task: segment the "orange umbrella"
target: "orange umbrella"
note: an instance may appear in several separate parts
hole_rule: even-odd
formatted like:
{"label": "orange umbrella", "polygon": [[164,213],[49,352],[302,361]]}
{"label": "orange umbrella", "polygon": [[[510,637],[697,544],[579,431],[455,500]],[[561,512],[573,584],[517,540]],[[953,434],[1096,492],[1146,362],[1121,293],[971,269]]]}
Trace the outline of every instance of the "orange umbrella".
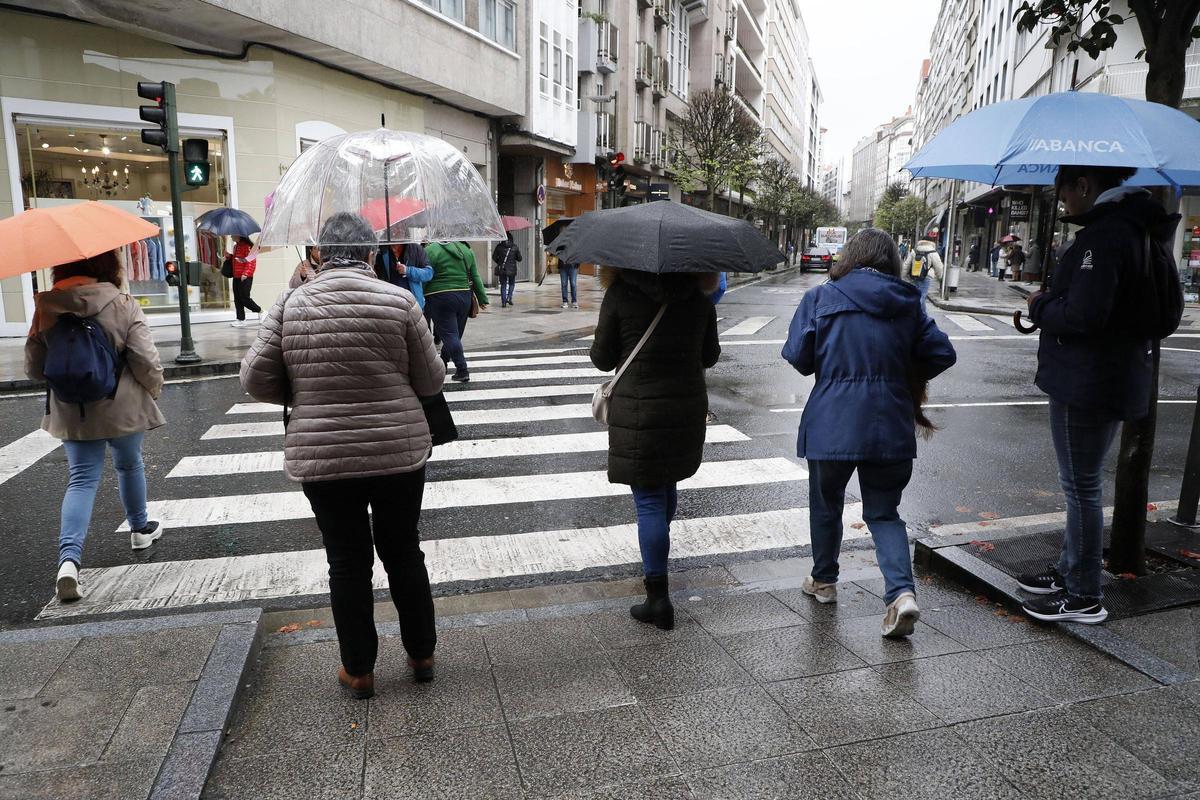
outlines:
{"label": "orange umbrella", "polygon": [[110,251],[129,243],[158,235],[159,227],[114,206],[92,201],[43,209],[32,209],[0,221],[0,278],[12,277],[23,273],[69,263]]}

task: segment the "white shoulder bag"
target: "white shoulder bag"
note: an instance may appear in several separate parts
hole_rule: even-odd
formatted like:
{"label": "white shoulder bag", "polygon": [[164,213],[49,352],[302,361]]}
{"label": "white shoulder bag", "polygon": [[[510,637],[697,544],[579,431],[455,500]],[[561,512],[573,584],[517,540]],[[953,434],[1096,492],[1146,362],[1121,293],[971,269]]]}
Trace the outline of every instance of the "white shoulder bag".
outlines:
{"label": "white shoulder bag", "polygon": [[611,380],[607,381],[597,388],[592,398],[592,414],[595,420],[607,425],[609,412],[610,397],[618,382],[626,370],[650,337],[660,321],[666,309],[666,304],[663,304],[650,325],[628,357]]}

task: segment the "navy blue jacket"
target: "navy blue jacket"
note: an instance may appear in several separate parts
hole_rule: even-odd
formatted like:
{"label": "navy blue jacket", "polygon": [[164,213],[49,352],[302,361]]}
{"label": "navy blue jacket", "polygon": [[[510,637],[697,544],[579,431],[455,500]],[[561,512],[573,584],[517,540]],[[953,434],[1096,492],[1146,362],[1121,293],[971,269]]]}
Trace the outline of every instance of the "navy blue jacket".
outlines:
{"label": "navy blue jacket", "polygon": [[1139,294],[1138,282],[1143,281],[1147,232],[1153,241],[1170,243],[1177,220],[1146,192],[1135,190],[1118,201],[1097,204],[1088,213],[1063,220],[1084,226],[1055,266],[1050,291],[1035,298],[1030,308],[1030,319],[1041,327],[1036,385],[1052,398],[1070,406],[1091,410],[1115,420],[1136,420],[1148,414],[1152,373],[1152,342],[1140,331],[1137,310],[1129,305]]}
{"label": "navy blue jacket", "polygon": [[826,282],[807,292],[794,315],[782,356],[803,375],[816,375],[816,382],[804,408],[798,435],[797,456],[815,460],[854,461],[895,461],[916,458],[915,424],[910,378],[931,379],[955,364],[956,354],[948,338],[922,310],[918,288],[897,278],[870,269],[855,269],[838,280]]}

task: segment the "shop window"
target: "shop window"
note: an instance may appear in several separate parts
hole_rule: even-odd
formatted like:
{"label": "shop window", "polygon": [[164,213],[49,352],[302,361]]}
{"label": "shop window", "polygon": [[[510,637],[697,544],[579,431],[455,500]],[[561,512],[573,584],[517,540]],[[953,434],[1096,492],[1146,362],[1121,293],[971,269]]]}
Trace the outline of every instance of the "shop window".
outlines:
{"label": "shop window", "polygon": [[[177,274],[169,273],[166,262],[180,262],[175,253],[167,160],[161,149],[148,147],[141,142],[138,129],[92,122],[68,124],[60,120],[45,121],[18,116],[13,119],[20,164],[21,200],[24,208],[42,208],[91,200],[107,203],[143,217],[160,226],[160,235],[124,248],[126,287],[148,313],[176,313],[179,305]],[[184,130],[182,135],[208,139],[212,168],[210,184],[182,194],[186,261],[199,262],[199,282],[189,288],[193,309],[228,309],[229,303],[228,282],[220,276],[219,243],[198,238],[193,221],[204,212],[227,204],[226,145],[224,136]],[[51,285],[51,270],[35,272],[35,286],[42,291]]]}

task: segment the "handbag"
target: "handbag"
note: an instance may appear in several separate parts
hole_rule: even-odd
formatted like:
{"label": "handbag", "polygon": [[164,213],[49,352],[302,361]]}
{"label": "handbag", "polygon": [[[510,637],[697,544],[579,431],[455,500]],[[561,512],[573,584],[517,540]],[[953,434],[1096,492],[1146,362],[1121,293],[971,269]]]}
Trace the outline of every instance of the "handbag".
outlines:
{"label": "handbag", "polygon": [[592,399],[592,415],[595,420],[603,424],[608,425],[610,397],[621,377],[647,341],[665,313],[666,304],[662,304],[659,309],[654,319],[648,328],[612,379],[600,385],[596,390]]}
{"label": "handbag", "polygon": [[225,278],[230,279],[234,278],[233,265],[233,261],[231,257],[226,257],[223,261],[220,270],[221,275]]}
{"label": "handbag", "polygon": [[449,443],[458,439],[458,432],[443,392],[439,392],[435,395],[419,398],[432,438],[432,445],[436,446]]}
{"label": "handbag", "polygon": [[471,306],[469,312],[469,318],[473,319],[477,318],[480,312],[480,305],[473,288],[470,290],[471,294]]}

